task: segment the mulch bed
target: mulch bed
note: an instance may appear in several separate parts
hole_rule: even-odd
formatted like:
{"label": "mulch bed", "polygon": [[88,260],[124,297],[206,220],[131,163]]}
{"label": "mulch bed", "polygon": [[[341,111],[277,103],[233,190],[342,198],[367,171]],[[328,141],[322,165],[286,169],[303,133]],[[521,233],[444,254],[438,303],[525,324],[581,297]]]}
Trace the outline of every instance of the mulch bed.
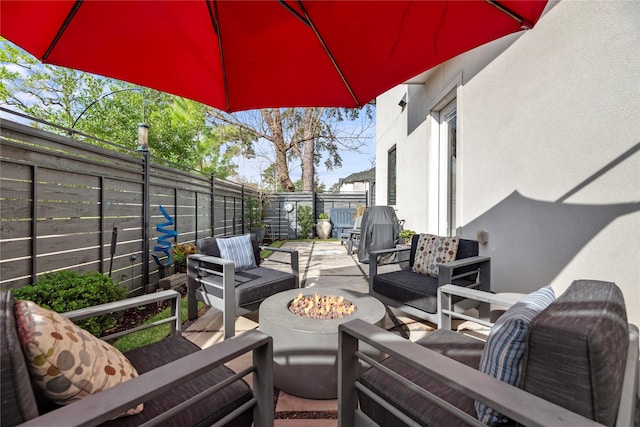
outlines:
{"label": "mulch bed", "polygon": [[144,306],[129,309],[122,311],[118,319],[117,325],[113,328],[105,332],[105,334],[109,334],[133,328],[142,324],[150,318],[169,306],[169,302],[165,301],[159,305],[155,303]]}
{"label": "mulch bed", "polygon": [[[118,323],[115,327],[105,331],[105,335],[126,330],[140,325],[163,310],[170,307],[171,302],[167,300],[159,303],[153,303],[124,310],[119,313]],[[176,289],[182,294],[182,298],[186,298],[186,286],[185,289]],[[183,322],[183,326],[185,326],[187,322]]]}

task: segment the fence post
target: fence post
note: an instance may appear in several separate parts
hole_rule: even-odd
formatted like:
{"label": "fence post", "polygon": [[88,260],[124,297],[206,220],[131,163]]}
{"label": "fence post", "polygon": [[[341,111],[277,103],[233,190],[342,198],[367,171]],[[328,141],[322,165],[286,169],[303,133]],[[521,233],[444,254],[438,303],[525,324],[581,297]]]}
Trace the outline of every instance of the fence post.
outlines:
{"label": "fence post", "polygon": [[241,206],[241,234],[245,234],[245,220],[244,222],[245,214],[245,186],[246,185],[242,184],[241,189],[241,201],[242,199]]}
{"label": "fence post", "polygon": [[[318,202],[317,195],[316,191],[312,191],[312,205],[313,207],[312,212],[314,221],[314,223],[318,216],[317,213],[317,204]],[[317,237],[317,233],[315,228],[314,226],[312,232],[313,236]]]}
{"label": "fence post", "polygon": [[37,279],[37,247],[38,225],[37,219],[39,214],[38,203],[39,198],[37,181],[38,183],[38,166],[34,164],[31,168],[31,191],[32,195],[31,210],[31,264],[31,284],[36,283]]}
{"label": "fence post", "polygon": [[143,158],[143,207],[142,252],[142,289],[143,294],[146,293],[148,282],[149,284],[149,264],[150,260],[149,237],[150,216],[149,195],[150,195],[149,174],[150,167],[149,166],[150,158],[148,150],[142,150]]}
{"label": "fence post", "polygon": [[[99,251],[100,257],[99,265],[100,273],[104,273],[104,248],[105,218],[105,180],[104,176],[100,176],[99,179],[100,184],[99,195],[100,200],[99,215],[99,224],[100,230],[99,243],[100,247]],[[111,278],[111,270],[109,276]]]}
{"label": "fence post", "polygon": [[214,236],[215,234],[215,180],[215,176],[212,172],[211,177],[211,195],[210,218],[210,236]]}

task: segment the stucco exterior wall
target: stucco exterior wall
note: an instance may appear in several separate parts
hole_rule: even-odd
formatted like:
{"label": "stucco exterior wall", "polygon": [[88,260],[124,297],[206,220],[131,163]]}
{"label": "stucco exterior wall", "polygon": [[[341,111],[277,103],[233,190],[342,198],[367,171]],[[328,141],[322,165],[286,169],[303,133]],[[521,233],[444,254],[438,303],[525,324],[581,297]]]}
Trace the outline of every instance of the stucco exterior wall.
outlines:
{"label": "stucco exterior wall", "polygon": [[[496,291],[528,292],[550,283],[560,293],[575,279],[590,278],[617,282],[624,292],[631,322],[640,324],[640,55],[640,2],[574,2],[565,0],[551,5],[534,30],[503,39],[449,61],[428,74],[423,85],[400,86],[377,98],[377,159],[378,205],[386,200],[386,152],[392,144],[407,148],[398,151],[398,214],[407,220],[407,227],[420,232],[438,232],[442,208],[439,186],[437,127],[438,104],[450,91],[457,98],[459,182],[457,215],[459,222],[458,235],[474,239],[478,230],[487,230],[490,240],[480,251],[492,257],[492,288]],[[404,113],[396,104],[406,89],[414,92]],[[424,119],[412,119],[411,108],[423,109],[412,116]]]}

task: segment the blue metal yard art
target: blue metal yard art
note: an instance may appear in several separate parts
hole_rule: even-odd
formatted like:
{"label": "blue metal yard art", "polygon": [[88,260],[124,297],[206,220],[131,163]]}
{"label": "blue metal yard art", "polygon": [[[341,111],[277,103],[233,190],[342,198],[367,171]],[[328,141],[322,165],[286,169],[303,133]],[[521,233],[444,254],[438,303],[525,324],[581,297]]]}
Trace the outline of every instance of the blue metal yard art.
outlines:
{"label": "blue metal yard art", "polygon": [[161,234],[157,237],[158,244],[153,247],[153,251],[163,253],[167,257],[164,263],[154,253],[152,256],[157,264],[165,267],[170,266],[172,261],[171,256],[172,239],[173,239],[178,235],[177,231],[171,228],[175,223],[174,219],[169,215],[162,205],[159,205],[160,211],[167,220],[167,222],[160,223],[156,226],[156,230]]}

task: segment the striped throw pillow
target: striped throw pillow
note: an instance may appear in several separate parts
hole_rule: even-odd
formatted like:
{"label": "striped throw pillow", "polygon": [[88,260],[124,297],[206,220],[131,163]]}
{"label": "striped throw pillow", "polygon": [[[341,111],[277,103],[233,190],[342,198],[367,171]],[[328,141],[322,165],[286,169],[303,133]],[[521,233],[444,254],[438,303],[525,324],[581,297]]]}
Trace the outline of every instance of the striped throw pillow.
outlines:
{"label": "striped throw pillow", "polygon": [[245,235],[226,238],[218,238],[216,242],[220,250],[221,258],[234,261],[235,265],[235,271],[240,271],[252,269],[257,267],[253,250],[250,233]]}
{"label": "striped throw pillow", "polygon": [[[521,364],[524,354],[529,325],[533,318],[555,300],[554,290],[550,286],[546,286],[528,295],[522,300],[510,307],[495,323],[489,335],[481,357],[479,371],[512,385],[518,385],[522,372]],[[481,402],[475,401],[475,407],[479,420],[490,426],[494,426],[506,420],[503,415]]]}

